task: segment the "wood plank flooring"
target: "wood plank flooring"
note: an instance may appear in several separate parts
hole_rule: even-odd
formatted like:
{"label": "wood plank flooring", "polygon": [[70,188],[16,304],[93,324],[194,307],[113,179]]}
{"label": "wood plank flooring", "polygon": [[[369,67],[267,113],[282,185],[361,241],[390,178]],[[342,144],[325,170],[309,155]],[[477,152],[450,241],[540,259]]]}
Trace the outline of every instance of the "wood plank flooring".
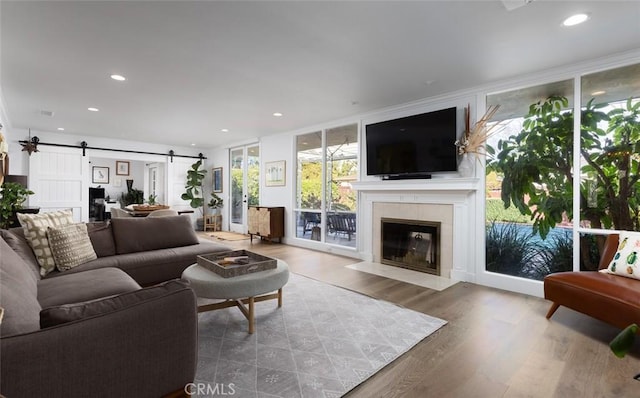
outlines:
{"label": "wood plank flooring", "polygon": [[619,332],[615,328],[565,308],[561,307],[550,321],[544,319],[550,303],[540,298],[508,292],[468,283],[459,283],[441,292],[345,268],[358,260],[286,245],[244,241],[216,241],[235,248],[243,248],[287,261],[292,272],[349,289],[447,320],[448,324],[349,393],[348,398],[391,397],[423,398],[431,397],[640,397],[640,382],[632,378],[640,372],[640,343],[636,342],[632,354],[622,359],[617,358],[609,351],[608,342]]}

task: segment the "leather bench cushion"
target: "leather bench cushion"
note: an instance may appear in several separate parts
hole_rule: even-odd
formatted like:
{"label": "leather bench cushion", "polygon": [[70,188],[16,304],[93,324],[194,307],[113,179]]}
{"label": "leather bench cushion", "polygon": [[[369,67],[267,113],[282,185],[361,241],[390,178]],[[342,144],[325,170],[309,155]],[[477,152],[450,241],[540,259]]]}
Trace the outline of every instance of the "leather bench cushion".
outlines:
{"label": "leather bench cushion", "polygon": [[40,305],[37,299],[37,278],[25,263],[10,247],[4,240],[0,238],[0,303],[4,310],[4,317],[0,327],[0,333],[2,337],[34,331],[39,329],[39,322],[34,324],[35,314],[40,312]]}
{"label": "leather bench cushion", "polygon": [[620,327],[625,327],[631,322],[640,322],[640,281],[633,279],[595,271],[591,272],[564,272],[548,275],[545,279],[544,286],[545,298],[570,308],[590,315],[596,318]]}
{"label": "leather bench cushion", "polygon": [[116,267],[127,273],[141,285],[146,286],[172,279],[180,278],[184,269],[197,261],[197,255],[231,250],[229,247],[211,242],[200,242],[199,244],[179,247],[119,255],[99,258],[64,272],[53,272],[47,275],[46,279],[59,277],[83,271],[108,267]]}
{"label": "leather bench cushion", "polygon": [[103,268],[99,269],[71,273],[67,272],[61,273],[59,277],[42,279],[38,283],[38,287],[37,298],[42,308],[87,301],[107,297],[140,289],[140,285],[122,270],[115,268]]}
{"label": "leather bench cushion", "polygon": [[125,218],[116,218],[111,221],[117,254],[123,254],[177,247],[199,244],[198,238],[193,228],[190,217],[182,216],[168,216],[166,217],[149,217],[141,218],[137,217]]}

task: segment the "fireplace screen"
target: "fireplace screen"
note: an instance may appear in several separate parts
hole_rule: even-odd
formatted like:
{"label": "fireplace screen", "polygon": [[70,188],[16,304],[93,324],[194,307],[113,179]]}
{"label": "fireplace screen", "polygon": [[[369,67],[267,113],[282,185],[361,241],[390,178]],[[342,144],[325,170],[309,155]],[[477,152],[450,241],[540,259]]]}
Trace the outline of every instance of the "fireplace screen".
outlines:
{"label": "fireplace screen", "polygon": [[425,221],[382,218],[381,263],[439,275],[440,275],[440,256],[439,252],[440,240],[440,223]]}

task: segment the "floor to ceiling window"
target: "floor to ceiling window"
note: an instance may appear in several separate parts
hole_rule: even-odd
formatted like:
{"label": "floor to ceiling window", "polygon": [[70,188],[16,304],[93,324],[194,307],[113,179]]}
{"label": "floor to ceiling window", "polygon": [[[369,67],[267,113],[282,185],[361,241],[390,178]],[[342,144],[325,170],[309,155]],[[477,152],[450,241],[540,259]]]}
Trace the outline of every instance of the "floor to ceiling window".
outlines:
{"label": "floor to ceiling window", "polygon": [[[640,64],[581,76],[583,77],[487,96],[487,105],[501,105],[494,121],[505,125],[501,133],[489,139],[486,175],[486,271],[539,280],[551,272],[596,269],[607,230],[640,230],[640,79]],[[580,130],[576,131],[574,124],[574,110],[579,108]],[[581,96],[577,105],[573,103],[577,83]],[[578,248],[579,258],[573,259],[574,246]]]}
{"label": "floor to ceiling window", "polygon": [[581,121],[580,196],[580,270],[596,270],[605,237],[601,230],[619,230],[640,231],[640,64],[585,75],[581,79],[581,102],[582,116]]}
{"label": "floor to ceiling window", "polygon": [[355,247],[357,198],[356,192],[351,188],[351,182],[358,180],[358,124],[348,125],[300,135],[296,137],[296,156],[297,160],[296,179],[296,237],[351,247]]}
{"label": "floor to ceiling window", "polygon": [[494,122],[502,123],[504,127],[499,133],[491,137],[488,142],[490,156],[487,160],[486,235],[486,271],[534,279],[541,279],[550,272],[572,269],[572,242],[573,176],[573,80],[566,80],[488,96],[487,104],[501,106],[494,117]]}

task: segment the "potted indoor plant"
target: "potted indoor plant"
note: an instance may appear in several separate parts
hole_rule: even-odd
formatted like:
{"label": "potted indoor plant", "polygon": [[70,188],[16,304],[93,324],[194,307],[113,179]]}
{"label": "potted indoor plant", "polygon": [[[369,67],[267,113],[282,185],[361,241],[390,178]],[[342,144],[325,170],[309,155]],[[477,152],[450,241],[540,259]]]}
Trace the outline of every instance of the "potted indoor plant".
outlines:
{"label": "potted indoor plant", "polygon": [[220,209],[222,208],[223,204],[223,199],[219,197],[216,193],[211,193],[211,198],[207,205],[212,212],[212,214],[220,214]]}
{"label": "potted indoor plant", "polygon": [[16,219],[16,213],[23,208],[23,204],[27,200],[28,196],[34,194],[34,192],[26,188],[19,183],[13,182],[5,182],[0,187],[0,228],[8,228],[14,224]]}
{"label": "potted indoor plant", "polygon": [[[204,199],[202,195],[202,188],[204,179],[207,171],[199,168],[202,166],[202,160],[200,159],[192,165],[190,169],[187,172],[187,180],[185,186],[186,191],[181,195],[181,199],[189,202],[190,206],[195,209],[200,209],[203,216],[204,216]],[[201,230],[200,225],[204,226],[204,221],[202,217],[201,219],[196,220],[198,228],[196,229]]]}

